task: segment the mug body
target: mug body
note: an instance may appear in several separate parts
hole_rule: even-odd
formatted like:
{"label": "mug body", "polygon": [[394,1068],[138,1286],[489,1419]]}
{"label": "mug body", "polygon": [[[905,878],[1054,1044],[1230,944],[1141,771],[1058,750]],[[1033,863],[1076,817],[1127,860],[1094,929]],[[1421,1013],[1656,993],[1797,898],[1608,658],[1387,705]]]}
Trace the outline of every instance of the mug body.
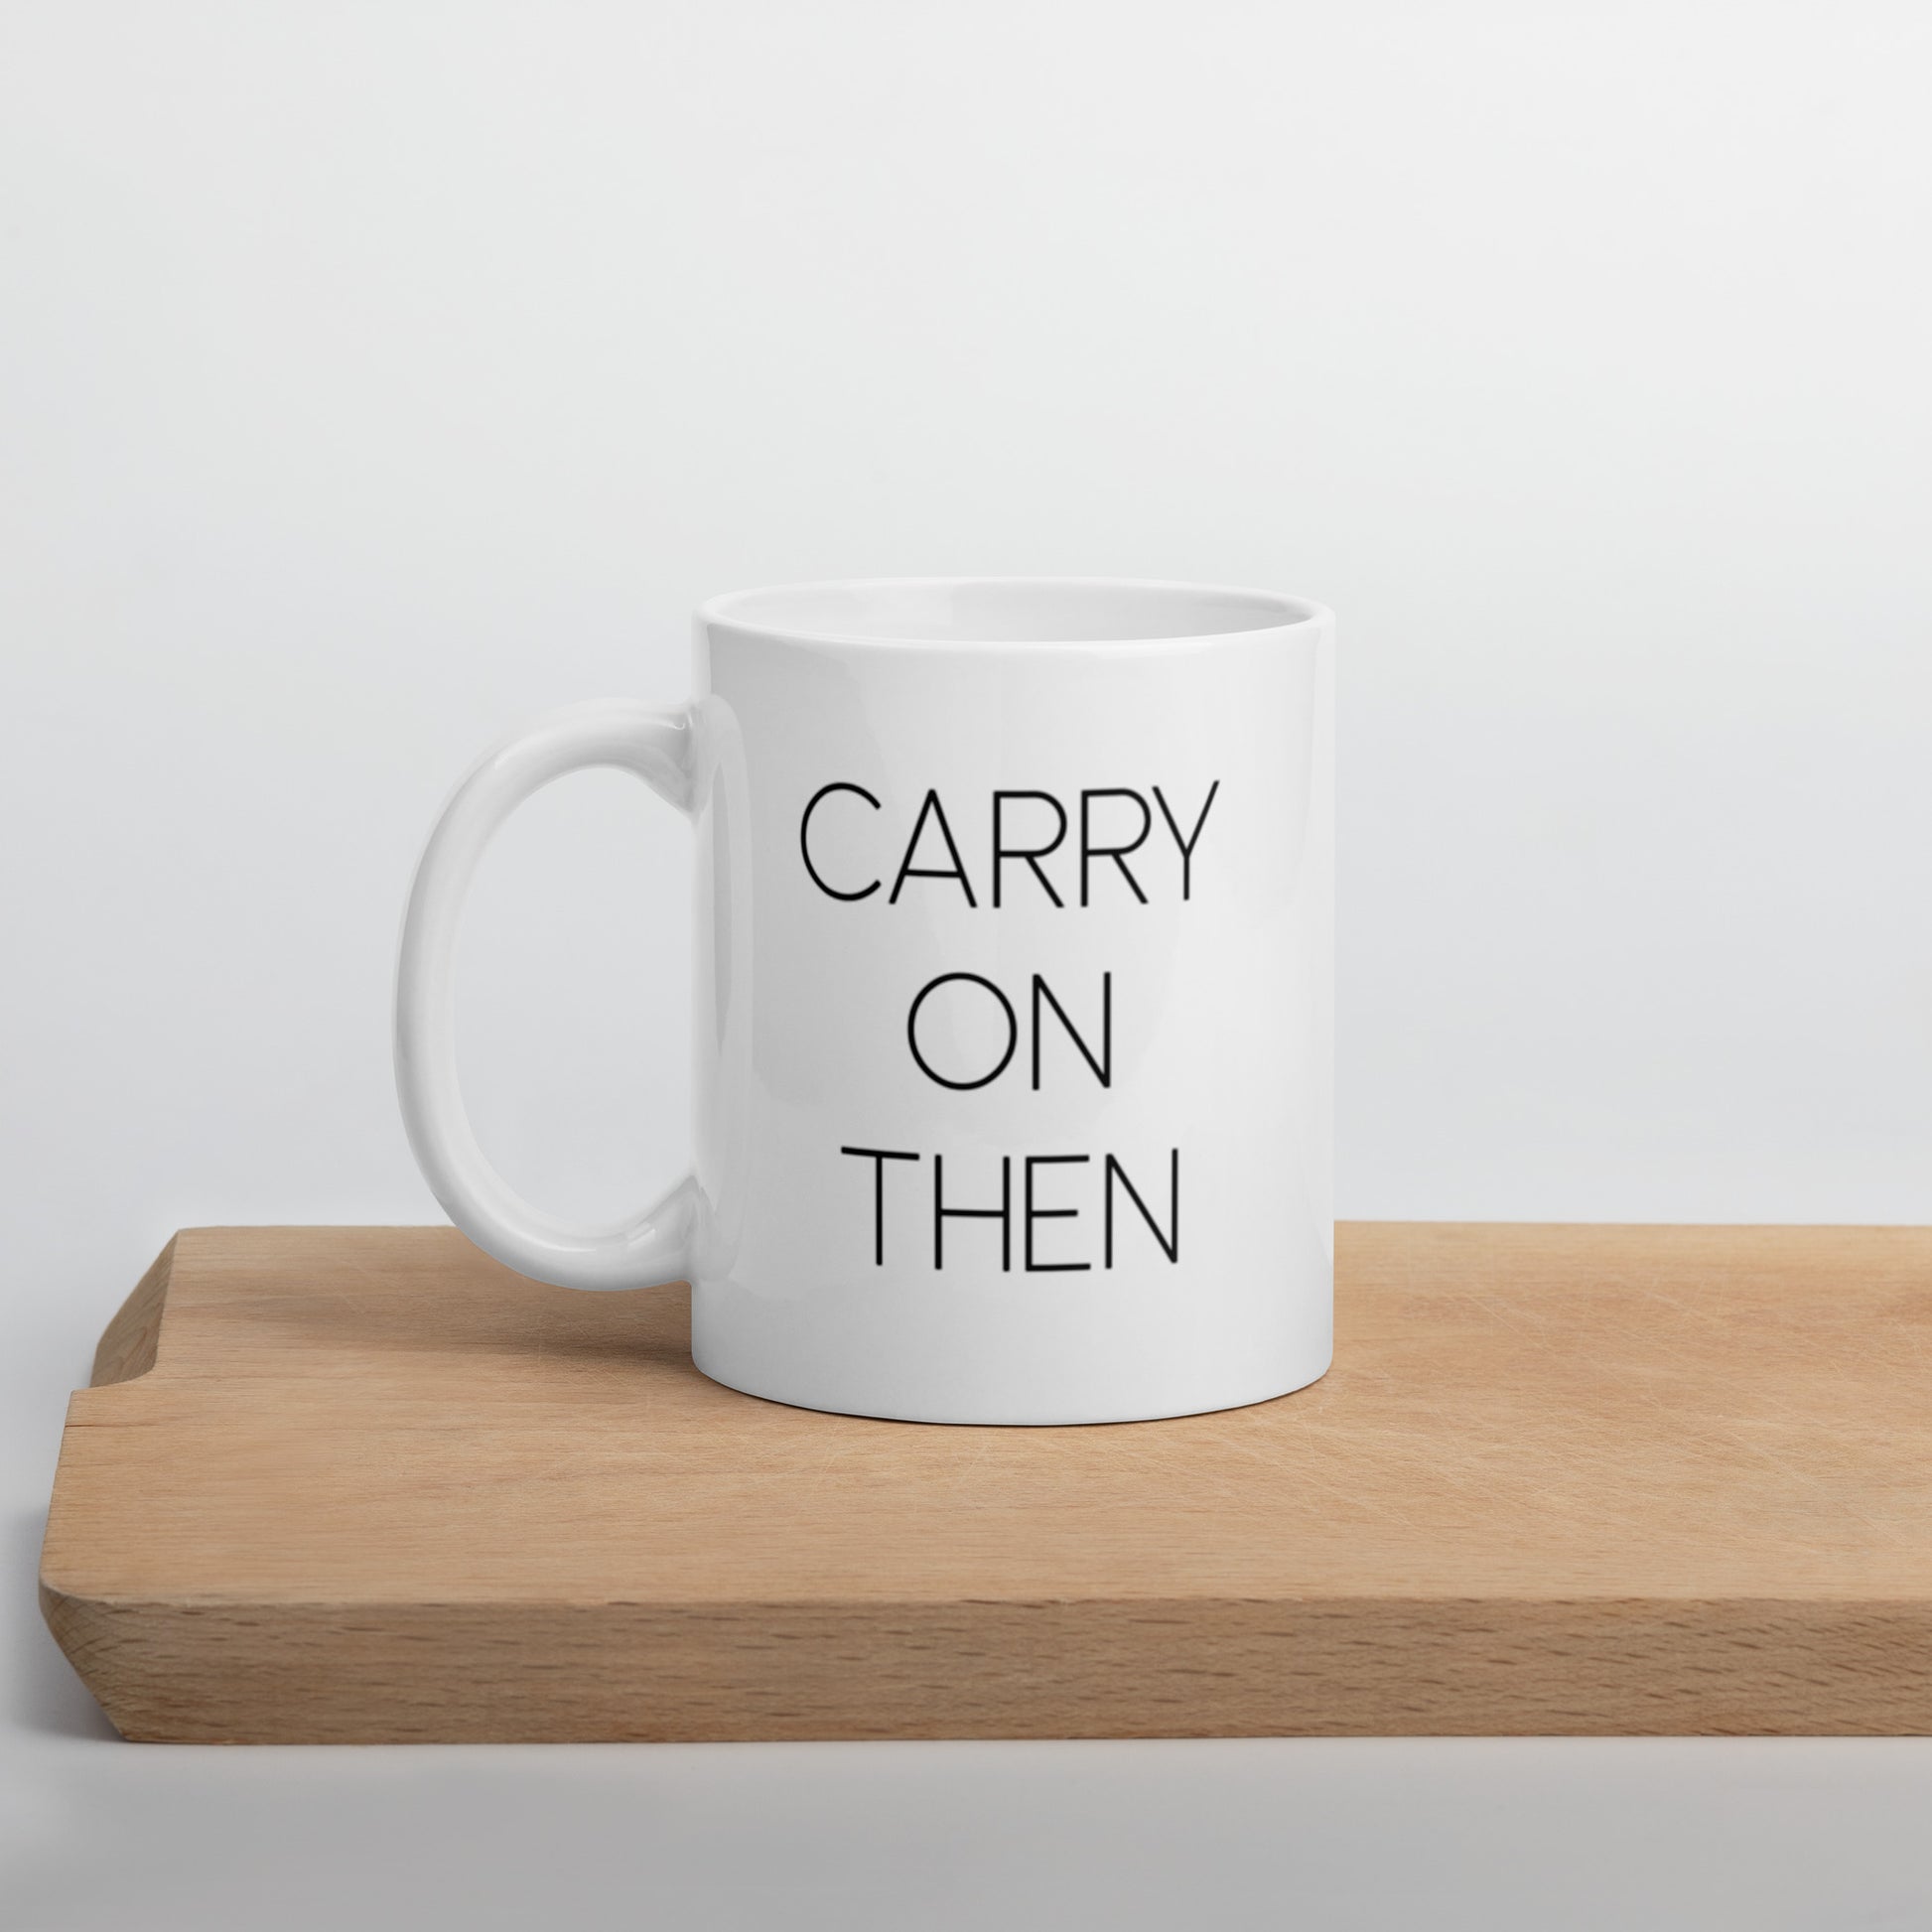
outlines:
{"label": "mug body", "polygon": [[715,599],[696,621],[700,784],[693,1355],[705,1374],[751,1394],[825,1410],[946,1423],[1048,1424],[1125,1421],[1221,1409],[1281,1395],[1322,1375],[1331,1354],[1332,620],[1320,607],[1266,594],[1158,584],[936,580],[793,587]]}

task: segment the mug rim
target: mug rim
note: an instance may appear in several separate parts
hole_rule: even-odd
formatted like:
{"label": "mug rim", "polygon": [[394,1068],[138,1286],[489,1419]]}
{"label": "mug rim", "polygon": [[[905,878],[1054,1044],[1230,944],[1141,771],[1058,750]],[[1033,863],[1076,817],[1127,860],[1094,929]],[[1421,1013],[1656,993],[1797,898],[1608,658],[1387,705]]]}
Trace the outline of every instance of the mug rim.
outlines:
{"label": "mug rim", "polygon": [[[1181,580],[1072,576],[1012,575],[852,578],[800,581],[719,593],[700,603],[695,617],[707,628],[721,626],[766,639],[884,650],[1141,650],[1235,641],[1319,624],[1333,616],[1328,608],[1312,600],[1275,591]],[[1208,614],[1216,607],[1234,621],[1175,621],[1116,634],[1104,628],[1065,635],[1015,633],[977,636],[970,629],[868,629],[784,617],[783,606],[875,601],[888,602],[991,594],[1018,602],[1030,597],[1075,604],[1080,597],[1185,608]]]}

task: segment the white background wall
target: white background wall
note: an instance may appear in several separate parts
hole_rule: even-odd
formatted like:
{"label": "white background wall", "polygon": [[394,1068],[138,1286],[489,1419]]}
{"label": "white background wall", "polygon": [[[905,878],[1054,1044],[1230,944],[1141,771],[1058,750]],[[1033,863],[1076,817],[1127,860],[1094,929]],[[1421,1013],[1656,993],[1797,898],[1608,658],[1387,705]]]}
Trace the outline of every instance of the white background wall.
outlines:
{"label": "white background wall", "polygon": [[[1332,603],[1342,620],[1339,1196],[1347,1216],[1932,1221],[1932,15],[1898,5],[1120,4],[1120,0],[265,6],[36,4],[0,11],[0,1171],[7,1500],[28,1522],[43,1504],[64,1400],[105,1315],[178,1223],[430,1219],[394,1111],[386,1035],[392,946],[410,869],[439,799],[475,751],[533,710],[585,695],[685,693],[688,608],[713,590],[808,576],[941,572],[1118,572],[1275,585]],[[514,1179],[562,1211],[619,1211],[679,1164],[686,1091],[684,831],[621,778],[590,777],[539,800],[488,863],[463,963],[466,1075],[487,1144]]]}

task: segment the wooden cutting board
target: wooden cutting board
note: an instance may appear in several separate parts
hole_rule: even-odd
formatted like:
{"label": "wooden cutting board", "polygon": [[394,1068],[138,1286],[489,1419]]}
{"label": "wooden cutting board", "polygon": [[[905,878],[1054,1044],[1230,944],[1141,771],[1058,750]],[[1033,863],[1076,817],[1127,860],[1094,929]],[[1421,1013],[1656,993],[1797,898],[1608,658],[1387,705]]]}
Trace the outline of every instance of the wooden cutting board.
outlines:
{"label": "wooden cutting board", "polygon": [[684,1289],[583,1295],[522,1281],[446,1229],[218,1229],[180,1233],[111,1323],[68,1418],[42,1566],[47,1621],[115,1724],[131,1738],[233,1741],[755,1738],[1464,1732],[1923,1732],[1932,1729],[1932,1230],[1351,1224],[1339,1230],[1336,1367],[1312,1389],[1246,1410],[1182,1421],[1049,1430],[930,1427],[825,1416],[730,1393],[690,1366]]}

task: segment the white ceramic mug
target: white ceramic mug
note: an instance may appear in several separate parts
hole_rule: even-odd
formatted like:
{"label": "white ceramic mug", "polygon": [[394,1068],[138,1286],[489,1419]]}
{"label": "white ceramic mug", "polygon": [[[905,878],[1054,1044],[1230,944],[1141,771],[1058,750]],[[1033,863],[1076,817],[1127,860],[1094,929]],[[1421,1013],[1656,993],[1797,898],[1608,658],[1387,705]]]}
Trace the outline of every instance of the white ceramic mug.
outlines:
{"label": "white ceramic mug", "polygon": [[[487,754],[444,809],[415,880],[402,944],[396,1016],[397,1078],[411,1143],[432,1188],[459,1228],[507,1265],[547,1282],[598,1290],[689,1279],[696,1365],[730,1387],[808,1408],[936,1422],[1013,1425],[1117,1422],[1222,1409],[1285,1394],[1322,1375],[1331,1357],[1332,618],[1318,606],[1271,594],[1156,583],[1056,580],[909,580],[810,585],[722,596],[697,614],[695,701],[669,711],[613,699],[557,713]],[[698,892],[693,1171],[641,1215],[612,1230],[572,1228],[519,1199],[483,1156],[458,1095],[450,969],[461,903],[485,841],[520,800],[564,773],[599,764],[631,769],[695,823]]]}

